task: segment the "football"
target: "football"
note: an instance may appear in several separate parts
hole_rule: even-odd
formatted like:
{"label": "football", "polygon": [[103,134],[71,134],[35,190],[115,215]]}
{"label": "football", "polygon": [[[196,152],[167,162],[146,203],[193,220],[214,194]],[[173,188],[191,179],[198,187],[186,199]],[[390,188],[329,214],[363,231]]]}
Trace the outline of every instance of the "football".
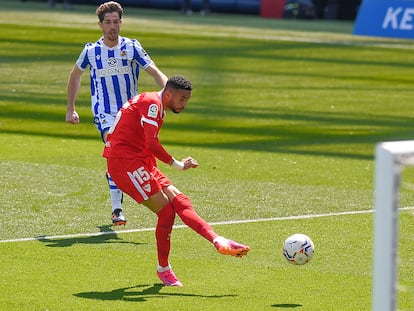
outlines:
{"label": "football", "polygon": [[283,246],[283,254],[286,259],[291,263],[297,265],[302,265],[308,263],[311,259],[314,253],[314,244],[312,240],[308,236],[304,234],[293,234],[286,239]]}

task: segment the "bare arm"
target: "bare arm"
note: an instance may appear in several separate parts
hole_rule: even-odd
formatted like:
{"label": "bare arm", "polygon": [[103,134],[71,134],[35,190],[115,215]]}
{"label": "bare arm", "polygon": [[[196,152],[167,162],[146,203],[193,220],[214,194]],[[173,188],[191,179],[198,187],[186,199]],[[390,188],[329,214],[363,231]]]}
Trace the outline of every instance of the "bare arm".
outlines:
{"label": "bare arm", "polygon": [[147,73],[151,75],[155,81],[160,87],[164,88],[165,85],[168,79],[168,77],[160,70],[159,70],[157,66],[154,63],[145,69]]}
{"label": "bare arm", "polygon": [[67,86],[67,105],[66,118],[66,122],[70,123],[75,124],[79,123],[79,116],[76,111],[75,104],[76,98],[80,88],[81,76],[83,73],[83,71],[79,69],[77,65],[75,65],[72,70],[71,74],[70,74]]}

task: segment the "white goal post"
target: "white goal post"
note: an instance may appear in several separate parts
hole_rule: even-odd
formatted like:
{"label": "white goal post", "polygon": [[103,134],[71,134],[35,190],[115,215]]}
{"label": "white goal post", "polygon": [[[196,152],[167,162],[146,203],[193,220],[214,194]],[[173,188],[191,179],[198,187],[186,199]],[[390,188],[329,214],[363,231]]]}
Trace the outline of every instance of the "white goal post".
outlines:
{"label": "white goal post", "polygon": [[374,197],[375,213],[374,234],[373,291],[372,295],[373,311],[392,311],[396,310],[396,289],[398,245],[399,221],[399,216],[398,212],[400,195],[400,183],[402,168],[405,166],[414,166],[414,141],[390,141],[376,144],[375,157],[375,188]]}

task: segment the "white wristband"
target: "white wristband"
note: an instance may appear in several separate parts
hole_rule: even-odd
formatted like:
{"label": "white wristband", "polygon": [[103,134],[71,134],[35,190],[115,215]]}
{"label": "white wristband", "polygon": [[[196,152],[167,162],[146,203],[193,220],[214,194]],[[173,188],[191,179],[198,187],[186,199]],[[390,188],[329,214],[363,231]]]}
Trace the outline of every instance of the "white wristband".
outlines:
{"label": "white wristband", "polygon": [[180,161],[178,161],[174,158],[173,157],[173,161],[171,165],[171,166],[179,170],[183,170],[184,168],[184,162]]}

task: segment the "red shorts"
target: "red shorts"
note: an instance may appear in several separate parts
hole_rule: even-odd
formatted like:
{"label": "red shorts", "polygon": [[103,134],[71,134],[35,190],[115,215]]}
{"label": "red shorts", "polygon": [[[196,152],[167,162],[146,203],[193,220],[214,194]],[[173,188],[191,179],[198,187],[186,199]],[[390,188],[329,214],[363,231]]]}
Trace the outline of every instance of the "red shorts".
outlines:
{"label": "red shorts", "polygon": [[141,203],[153,195],[171,184],[170,180],[156,167],[153,164],[151,160],[141,159],[131,159],[111,158],[107,158],[107,163],[108,171],[112,179],[120,190],[127,194],[139,203]]}

